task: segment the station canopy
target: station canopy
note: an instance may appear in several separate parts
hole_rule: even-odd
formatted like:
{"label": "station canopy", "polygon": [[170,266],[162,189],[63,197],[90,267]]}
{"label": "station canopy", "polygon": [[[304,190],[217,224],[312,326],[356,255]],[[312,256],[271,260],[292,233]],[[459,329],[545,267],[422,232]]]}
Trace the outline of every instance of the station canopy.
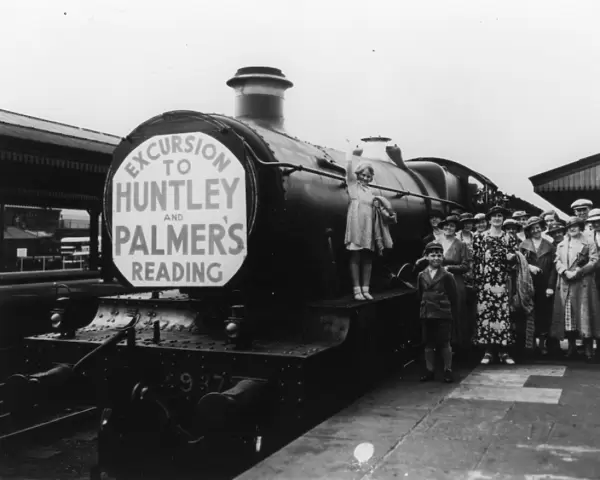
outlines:
{"label": "station canopy", "polygon": [[120,141],[120,137],[82,128],[7,111],[0,109],[0,203],[9,204],[24,204],[32,206],[79,209],[100,208],[104,182],[109,166],[112,160],[112,152]]}
{"label": "station canopy", "polygon": [[576,199],[585,198],[591,200],[595,206],[600,206],[600,153],[591,156],[536,175],[529,178],[536,193],[560,210],[572,215],[571,205]]}

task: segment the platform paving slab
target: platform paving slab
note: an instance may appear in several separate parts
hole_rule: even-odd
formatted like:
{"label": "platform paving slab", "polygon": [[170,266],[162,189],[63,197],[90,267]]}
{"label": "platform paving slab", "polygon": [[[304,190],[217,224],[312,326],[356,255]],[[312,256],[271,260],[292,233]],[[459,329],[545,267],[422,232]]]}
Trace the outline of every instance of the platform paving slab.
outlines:
{"label": "platform paving slab", "polygon": [[478,367],[471,371],[456,372],[460,382],[449,386],[438,382],[420,384],[416,376],[388,382],[359,400],[347,409],[290,444],[238,478],[243,479],[336,479],[369,480],[390,479],[575,480],[600,479],[600,366],[570,364],[554,364]]}

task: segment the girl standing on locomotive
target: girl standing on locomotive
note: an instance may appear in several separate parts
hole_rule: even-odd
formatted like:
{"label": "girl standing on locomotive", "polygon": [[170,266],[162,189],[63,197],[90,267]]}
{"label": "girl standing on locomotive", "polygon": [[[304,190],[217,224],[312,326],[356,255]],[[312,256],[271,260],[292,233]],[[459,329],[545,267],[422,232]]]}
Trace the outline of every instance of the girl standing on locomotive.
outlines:
{"label": "girl standing on locomotive", "polygon": [[[369,289],[372,267],[372,260],[373,252],[378,246],[376,241],[382,234],[376,230],[382,226],[376,221],[380,212],[386,220],[395,219],[395,214],[384,200],[374,196],[369,185],[374,179],[374,170],[371,163],[364,161],[360,162],[356,169],[352,170],[352,152],[349,148],[346,154],[346,179],[349,198],[349,203],[345,236],[345,244],[350,253],[350,270],[353,286],[354,300],[372,300]],[[384,247],[391,248],[391,237],[383,231],[384,237],[388,239]]]}
{"label": "girl standing on locomotive", "polygon": [[475,344],[485,346],[486,350],[481,362],[484,366],[488,364],[494,359],[494,350],[498,350],[498,356],[500,361],[510,365],[514,365],[514,360],[508,355],[507,348],[515,344],[514,333],[510,315],[508,282],[510,270],[516,259],[516,254],[519,244],[517,240],[503,231],[502,226],[508,212],[500,206],[495,206],[490,209],[486,216],[490,223],[490,229],[475,236],[473,246],[474,280],[477,292],[477,314],[475,332],[473,339]]}

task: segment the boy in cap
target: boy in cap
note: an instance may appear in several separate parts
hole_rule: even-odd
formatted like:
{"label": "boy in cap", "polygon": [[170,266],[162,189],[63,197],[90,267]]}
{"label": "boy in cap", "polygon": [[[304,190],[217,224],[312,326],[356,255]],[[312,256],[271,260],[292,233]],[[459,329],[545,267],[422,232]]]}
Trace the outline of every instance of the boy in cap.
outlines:
{"label": "boy in cap", "polygon": [[423,339],[425,346],[425,355],[426,371],[420,380],[425,381],[433,380],[435,376],[435,355],[436,349],[440,349],[444,363],[444,382],[449,383],[453,382],[452,365],[452,352],[450,344],[453,318],[455,318],[457,303],[456,285],[452,274],[447,271],[442,265],[443,259],[443,246],[436,241],[426,244],[424,255],[428,261],[428,267],[418,274],[417,286],[420,303],[420,316],[422,325]]}

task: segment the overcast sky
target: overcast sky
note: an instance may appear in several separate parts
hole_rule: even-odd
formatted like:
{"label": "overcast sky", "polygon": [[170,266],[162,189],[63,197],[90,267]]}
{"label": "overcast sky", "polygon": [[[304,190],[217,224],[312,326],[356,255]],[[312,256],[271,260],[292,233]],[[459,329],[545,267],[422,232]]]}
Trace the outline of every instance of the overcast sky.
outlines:
{"label": "overcast sky", "polygon": [[0,5],[0,43],[2,47],[2,73],[0,77],[0,108],[124,136],[147,118],[171,109],[185,109],[232,114],[234,96],[225,83],[240,66],[265,65],[280,68],[296,86],[287,92],[285,111],[288,130],[298,137],[323,145],[344,149],[345,137],[357,142],[362,136],[381,135],[392,137],[402,149],[405,157],[438,156],[458,161],[490,177],[506,192],[515,194],[544,208],[549,205],[535,194],[527,177],[600,152],[600,28],[600,0],[407,1],[261,0],[172,0],[160,2],[151,0],[1,0]]}

